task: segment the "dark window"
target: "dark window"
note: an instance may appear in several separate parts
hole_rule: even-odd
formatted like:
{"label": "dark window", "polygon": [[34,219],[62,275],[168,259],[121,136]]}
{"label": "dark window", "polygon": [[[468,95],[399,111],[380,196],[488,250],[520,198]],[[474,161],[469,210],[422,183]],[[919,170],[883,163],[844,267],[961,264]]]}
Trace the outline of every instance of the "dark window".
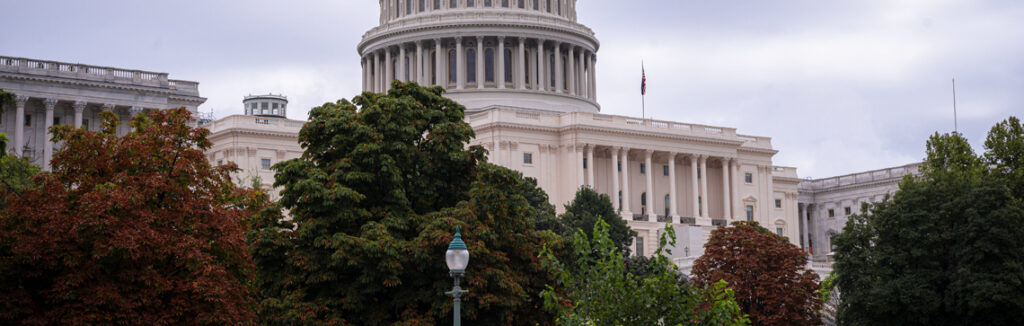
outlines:
{"label": "dark window", "polygon": [[505,8],[509,7],[509,1],[507,0],[502,0],[502,7],[506,7]]}
{"label": "dark window", "polygon": [[618,210],[621,210],[623,198],[622,197],[622,191],[619,191],[618,194],[618,207],[617,205]]}
{"label": "dark window", "polygon": [[753,206],[751,205],[746,205],[745,208],[747,221],[753,221],[754,217]]}
{"label": "dark window", "polygon": [[524,164],[532,164],[532,153],[524,153],[523,160]]}
{"label": "dark window", "polygon": [[425,8],[425,0],[420,0],[419,2],[419,6],[418,10],[419,12],[423,12]]}
{"label": "dark window", "polygon": [[261,159],[261,168],[264,169],[270,169],[271,167],[271,160],[269,159]]}
{"label": "dark window", "polygon": [[550,54],[552,55],[549,55],[549,68],[548,73],[550,76],[549,81],[549,85],[553,91],[556,85],[555,80],[555,58],[554,54]]}
{"label": "dark window", "polygon": [[457,0],[450,0],[449,7],[450,8],[457,8]]}
{"label": "dark window", "polygon": [[588,160],[587,158],[583,158],[583,168],[586,169],[588,168]]}
{"label": "dark window", "polygon": [[641,194],[641,205],[644,206],[646,205],[646,192],[645,192]]}
{"label": "dark window", "polygon": [[622,162],[617,162],[617,169],[620,173],[622,170]]}
{"label": "dark window", "polygon": [[434,0],[433,5],[433,9],[436,10],[440,9],[440,0]]}
{"label": "dark window", "polygon": [[476,82],[476,51],[473,49],[467,49],[467,58],[466,62],[467,62],[466,68],[467,74],[467,82],[471,83]]}
{"label": "dark window", "polygon": [[518,3],[518,7],[523,10],[526,0],[516,0]]}
{"label": "dark window", "polygon": [[402,70],[404,70],[404,79],[405,81],[409,81],[410,77],[410,71],[409,66],[410,68],[409,61],[409,57],[405,57],[404,56],[402,65]]}
{"label": "dark window", "polygon": [[428,84],[433,84],[435,80],[436,82],[437,70],[436,72],[437,66],[436,60],[437,58],[437,52],[431,52],[430,57],[430,81],[428,81]]}
{"label": "dark window", "polygon": [[783,228],[779,227],[775,230],[777,231],[777,235],[779,236],[783,236]]}
{"label": "dark window", "polygon": [[670,214],[670,205],[671,207],[670,195],[668,194],[666,194],[664,198],[665,205],[665,209],[664,207],[665,212],[664,214],[665,216],[669,216]]}
{"label": "dark window", "polygon": [[217,163],[218,166],[223,165],[223,160],[218,160]]}
{"label": "dark window", "polygon": [[533,0],[533,9],[535,10],[539,10],[539,0]]}
{"label": "dark window", "polygon": [[457,83],[457,55],[455,50],[450,50],[449,53],[448,73],[449,75],[449,83]]}
{"label": "dark window", "polygon": [[61,120],[60,117],[53,117],[52,125],[57,126],[55,125],[60,125]]}
{"label": "dark window", "polygon": [[699,167],[697,170],[697,177],[698,179],[702,178],[702,171]]}
{"label": "dark window", "polygon": [[782,200],[778,199],[775,199],[775,207],[777,208],[781,208],[782,206]]}
{"label": "dark window", "polygon": [[851,207],[846,207],[844,208],[845,214],[846,216],[851,215]]}
{"label": "dark window", "polygon": [[636,240],[636,256],[642,256],[644,253],[644,245],[643,247],[644,238],[642,237],[637,237]]}
{"label": "dark window", "polygon": [[495,77],[494,50],[489,48],[485,50],[485,82],[495,82]]}
{"label": "dark window", "polygon": [[412,7],[412,1],[410,0],[406,0],[406,10],[405,12],[407,15],[413,12]]}
{"label": "dark window", "polygon": [[670,171],[669,170],[669,166],[665,165],[663,167],[663,174],[664,176],[668,176]]}
{"label": "dark window", "polygon": [[546,0],[546,9],[549,14],[552,10],[550,9],[552,8],[551,4],[551,0]]}
{"label": "dark window", "polygon": [[700,196],[698,196],[698,214],[701,216],[703,216],[702,199],[702,197]]}
{"label": "dark window", "polygon": [[505,49],[504,60],[503,64],[504,66],[504,74],[505,82],[510,83],[512,82],[512,53],[510,49]]}
{"label": "dark window", "polygon": [[484,0],[484,6],[487,7],[492,7],[492,0]]}
{"label": "dark window", "polygon": [[835,215],[834,209],[828,209],[828,216],[830,217],[834,217]]}
{"label": "dark window", "polygon": [[470,7],[475,7],[475,1],[473,0],[467,0],[467,6]]}
{"label": "dark window", "polygon": [[24,118],[24,126],[29,127],[31,127],[31,119],[32,115],[28,114],[26,114]]}
{"label": "dark window", "polygon": [[745,173],[744,177],[745,183],[752,183],[752,174],[750,173]]}
{"label": "dark window", "polygon": [[640,166],[640,172],[641,174],[645,174],[646,172],[646,167],[644,163],[641,163]]}

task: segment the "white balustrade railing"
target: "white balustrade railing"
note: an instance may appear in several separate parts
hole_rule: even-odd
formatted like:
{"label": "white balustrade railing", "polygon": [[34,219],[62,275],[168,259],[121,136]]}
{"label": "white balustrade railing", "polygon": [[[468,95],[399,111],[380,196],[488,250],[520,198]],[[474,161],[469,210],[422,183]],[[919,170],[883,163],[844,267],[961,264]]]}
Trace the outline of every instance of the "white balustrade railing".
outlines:
{"label": "white balustrade railing", "polygon": [[[170,83],[167,78],[169,74],[154,72],[79,64],[24,58],[0,56],[0,70],[27,73],[54,74],[58,76],[63,76],[87,79],[94,79],[101,78],[105,81],[124,81],[136,83],[152,83],[159,84]],[[198,83],[193,82],[177,81],[179,88],[198,92]]]}
{"label": "white balustrade railing", "polygon": [[801,182],[798,187],[803,191],[817,191],[842,186],[900,178],[910,174],[916,174],[918,170],[918,163],[903,166],[863,172],[821,179],[809,180]]}

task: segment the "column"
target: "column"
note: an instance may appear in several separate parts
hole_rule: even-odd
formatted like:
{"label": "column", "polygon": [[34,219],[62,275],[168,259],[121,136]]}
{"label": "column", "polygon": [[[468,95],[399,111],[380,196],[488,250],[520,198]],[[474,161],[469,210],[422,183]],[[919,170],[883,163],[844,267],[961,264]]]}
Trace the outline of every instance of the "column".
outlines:
{"label": "column", "polygon": [[653,181],[652,157],[653,151],[649,150],[645,150],[645,163],[646,169],[645,173],[646,179],[647,209],[648,207],[647,214],[650,221],[656,221],[655,205],[657,197],[654,192]]}
{"label": "column", "polygon": [[583,57],[585,50],[581,48],[580,53],[577,59],[576,66],[577,64],[576,75],[576,95],[581,96],[585,94],[584,88],[585,82],[583,77],[585,76],[584,67],[584,63]]}
{"label": "column", "polygon": [[669,181],[670,193],[669,191],[670,199],[670,212],[672,223],[681,223],[678,211],[677,190],[675,166],[675,163],[677,155],[676,153],[670,153],[668,159],[669,173],[670,183]]}
{"label": "column", "polygon": [[619,203],[620,194],[619,183],[619,177],[618,162],[619,148],[612,148],[610,153],[611,158],[612,184],[613,188],[612,197],[613,205],[618,211],[622,211],[622,207]]}
{"label": "column", "polygon": [[802,215],[804,228],[804,245],[805,251],[811,251],[810,242],[810,227],[809,223],[810,217],[810,211],[811,213],[810,206],[812,205],[804,204],[804,211]]}
{"label": "column", "polygon": [[406,50],[404,44],[399,44],[399,56],[397,60],[398,70],[398,77],[397,79],[403,82],[407,82],[408,80],[407,76],[408,68],[406,61],[407,61]]}
{"label": "column", "polygon": [[496,74],[495,79],[498,88],[503,89],[505,88],[505,66],[504,64],[505,60],[505,56],[504,37],[498,37],[498,47],[495,65]]}
{"label": "column", "polygon": [[435,79],[435,85],[445,85],[443,82],[441,70],[442,64],[442,56],[443,58],[441,39],[435,39],[435,64],[434,69],[432,69]]}
{"label": "column", "polygon": [[700,217],[699,195],[698,166],[699,157],[696,155],[690,155],[691,179],[692,181],[691,186],[692,200],[693,204],[692,213],[694,218]]}
{"label": "column", "polygon": [[417,84],[424,85],[425,83],[424,73],[425,69],[424,70],[423,45],[423,41],[421,40],[416,42],[416,48],[417,52],[416,61],[416,80]]}
{"label": "column", "polygon": [[594,159],[594,145],[589,145],[586,147],[587,155],[587,181],[591,188],[596,190],[595,175],[594,171],[596,166]]}
{"label": "column", "polygon": [[44,100],[45,111],[44,130],[45,138],[43,160],[43,170],[47,171],[51,171],[50,163],[52,158],[53,150],[52,134],[49,129],[53,126],[54,114],[54,109],[58,99],[52,98],[48,98]]}
{"label": "column", "polygon": [[731,212],[730,189],[729,166],[730,166],[728,158],[722,158],[721,164],[722,170],[723,176],[722,174],[723,204],[723,219],[728,220],[734,218]]}
{"label": "column", "polygon": [[774,202],[775,198],[774,195],[773,178],[774,166],[770,165],[765,167],[766,171],[767,185],[767,192],[768,196],[767,205],[763,205],[765,208],[764,225],[772,225],[773,218],[772,214],[774,211]]}
{"label": "column", "polygon": [[462,39],[461,37],[456,37],[456,61],[457,65],[456,70],[457,76],[456,81],[457,79],[456,89],[464,89],[466,81],[465,70],[465,55],[463,50]]}
{"label": "column", "polygon": [[595,101],[597,100],[596,75],[596,56],[592,53],[590,56],[591,69],[590,80],[590,98]]}
{"label": "column", "polygon": [[390,49],[389,47],[385,47],[385,73],[384,80],[383,91],[386,92],[390,90],[392,78],[394,77],[393,68]]}
{"label": "column", "polygon": [[525,51],[525,40],[523,37],[519,37],[519,42],[517,62],[517,76],[516,81],[518,82],[517,87],[519,89],[525,89],[526,82],[525,77],[526,60]]}
{"label": "column", "polygon": [[575,50],[574,47],[570,46],[567,53],[567,63],[568,72],[566,78],[568,78],[568,90],[569,94],[574,95],[576,94],[575,85],[576,76],[575,71],[575,63],[574,54]]}
{"label": "column", "polygon": [[732,205],[734,214],[734,218],[742,215],[744,210],[740,203],[741,201],[740,189],[739,184],[741,176],[739,169],[739,163],[738,159],[734,159],[730,162],[732,174],[732,178],[730,179],[732,186],[732,195],[730,198],[732,201]]}
{"label": "column", "polygon": [[362,78],[362,91],[366,91],[367,81],[367,60],[364,56],[362,59],[361,57]]}
{"label": "column", "polygon": [[380,68],[380,57],[375,50],[373,53],[371,53],[373,64],[373,68],[371,72],[371,85],[372,83],[371,90],[373,92],[377,92],[381,89],[380,84],[380,75],[381,77]]}
{"label": "column", "polygon": [[16,156],[21,157],[23,156],[23,148],[25,144],[24,137],[24,130],[25,104],[29,98],[26,96],[17,95],[15,101],[16,106],[15,127],[15,131],[13,137],[13,147]]}
{"label": "column", "polygon": [[77,101],[73,103],[74,113],[74,128],[82,128],[84,110],[86,107],[86,102],[82,101]]}
{"label": "column", "polygon": [[563,93],[564,91],[563,85],[564,85],[563,61],[561,55],[561,42],[556,42],[553,54],[555,62],[555,70],[553,73],[555,77],[555,85],[554,90],[558,93]]}
{"label": "column", "polygon": [[544,59],[544,48],[543,46],[544,40],[538,39],[537,54],[537,64],[535,65],[537,69],[537,75],[536,73],[537,81],[537,90],[543,91],[546,89],[545,84],[544,72],[545,68]]}
{"label": "column", "polygon": [[709,212],[710,208],[707,187],[708,172],[706,168],[707,164],[707,157],[702,155],[699,159],[700,168],[700,176],[699,180],[700,184],[700,192],[702,203],[703,208],[701,212],[701,217],[705,218],[705,219],[709,218]]}
{"label": "column", "polygon": [[476,46],[476,72],[477,88],[480,89],[484,88],[485,82],[485,76],[484,72],[485,67],[484,62],[485,64],[483,37],[478,35],[476,38],[477,41]]}
{"label": "column", "polygon": [[621,148],[619,151],[621,156],[622,172],[622,180],[623,178],[622,188],[623,194],[622,213],[625,219],[630,220],[632,219],[632,213],[630,210],[630,203],[631,199],[630,194],[630,186],[628,168],[628,156],[629,148]]}
{"label": "column", "polygon": [[574,150],[576,157],[577,167],[576,165],[577,177],[577,189],[579,185],[580,186],[587,184],[584,179],[584,171],[583,166],[585,145],[581,144],[576,144]]}

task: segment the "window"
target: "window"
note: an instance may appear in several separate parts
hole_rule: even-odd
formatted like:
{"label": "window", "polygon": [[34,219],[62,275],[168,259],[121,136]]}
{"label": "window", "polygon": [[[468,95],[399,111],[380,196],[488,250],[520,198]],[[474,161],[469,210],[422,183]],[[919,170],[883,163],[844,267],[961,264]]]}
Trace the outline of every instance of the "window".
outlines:
{"label": "window", "polygon": [[702,200],[702,196],[698,196],[698,215],[703,216]]}
{"label": "window", "polygon": [[423,12],[425,7],[425,0],[419,0],[419,5],[418,10],[419,12]]}
{"label": "window", "polygon": [[475,1],[473,0],[467,0],[467,6],[470,7],[475,7]]}
{"label": "window", "polygon": [[844,209],[845,215],[849,216],[850,214],[851,216],[851,207],[845,207]]}
{"label": "window", "polygon": [[268,108],[269,106],[267,102],[261,102],[261,112],[262,114],[266,114],[269,113]]}
{"label": "window", "polygon": [[777,229],[776,227],[776,232],[778,236],[783,236],[783,228],[779,227]]}
{"label": "window", "polygon": [[83,119],[82,128],[86,129],[84,130],[89,130],[90,123],[89,119]]}
{"label": "window", "polygon": [[436,10],[440,9],[440,0],[434,0],[433,3],[433,9]]}
{"label": "window", "polygon": [[509,1],[507,0],[502,0],[502,7],[506,7],[505,8],[509,7]]}
{"label": "window", "polygon": [[556,0],[556,4],[557,12],[560,16],[561,12],[560,0]]}
{"label": "window", "polygon": [[269,159],[263,158],[265,159],[261,159],[261,168],[264,169],[270,169],[271,167],[271,160]]}
{"label": "window", "polygon": [[523,156],[523,163],[526,164],[532,164],[532,153],[524,153]]}
{"label": "window", "polygon": [[217,163],[218,166],[223,165],[223,160],[218,160]]}
{"label": "window", "polygon": [[664,165],[663,168],[663,174],[664,176],[668,176],[669,174],[669,167],[666,165]]}
{"label": "window", "polygon": [[617,207],[619,211],[621,211],[622,203],[623,200],[622,195],[622,191],[619,191],[618,194],[618,205]]}
{"label": "window", "polygon": [[430,53],[429,64],[430,68],[430,79],[428,83],[429,84],[433,84],[433,82],[437,80],[437,73],[436,68],[437,70],[437,65],[436,61],[438,53],[436,51]]}
{"label": "window", "polygon": [[555,58],[554,54],[550,54],[548,62],[549,62],[548,76],[549,74],[549,85],[553,91],[556,85],[555,80]]}
{"label": "window", "polygon": [[744,178],[745,183],[749,184],[752,183],[752,174],[750,173],[745,173]]}
{"label": "window", "polygon": [[641,163],[640,166],[640,172],[641,174],[645,174],[646,172],[646,167],[644,163]]}
{"label": "window", "polygon": [[641,206],[646,206],[646,192],[643,192],[641,195]]}
{"label": "window", "polygon": [[413,12],[412,7],[412,2],[413,1],[407,0],[404,2],[406,3],[406,7],[405,14],[407,14],[407,15]]}
{"label": "window", "polygon": [[670,209],[671,205],[670,196],[669,194],[666,194],[664,198],[664,203],[665,203],[664,207],[665,212],[664,213],[665,216],[669,216],[670,214]]}
{"label": "window", "polygon": [[468,49],[466,54],[467,56],[466,60],[467,64],[466,68],[467,74],[467,82],[471,83],[476,82],[476,53],[475,49]]}
{"label": "window", "polygon": [[641,257],[644,253],[644,245],[643,247],[644,238],[642,237],[637,237],[635,241],[636,245],[636,255]]}
{"label": "window", "polygon": [[539,10],[539,0],[533,0],[533,9],[535,10]]}
{"label": "window", "polygon": [[753,221],[754,217],[754,213],[753,206],[751,205],[746,205],[745,207],[746,217],[747,221]]}
{"label": "window", "polygon": [[504,78],[505,82],[510,83],[512,82],[512,53],[510,49],[505,49],[504,62],[503,64],[504,68]]}
{"label": "window", "polygon": [[273,103],[272,106],[273,109],[275,109],[279,108],[279,103]]}
{"label": "window", "polygon": [[24,118],[24,126],[29,127],[31,127],[31,119],[32,115],[28,114],[26,114]]}
{"label": "window", "polygon": [[485,50],[485,82],[495,82],[495,77],[494,50],[489,48]]}
{"label": "window", "polygon": [[449,7],[450,8],[456,8],[458,7],[457,2],[457,0],[450,0]]}
{"label": "window", "polygon": [[588,168],[588,160],[587,158],[583,158],[583,168],[586,169]]}
{"label": "window", "polygon": [[410,79],[410,71],[409,66],[410,68],[409,61],[409,57],[404,57],[403,60],[404,62],[402,67],[404,71],[404,80],[409,81]]}
{"label": "window", "polygon": [[455,50],[450,50],[449,53],[448,73],[449,77],[449,83],[457,83],[457,56]]}
{"label": "window", "polygon": [[518,8],[523,9],[524,9],[525,4],[526,0],[517,0],[518,4]]}
{"label": "window", "polygon": [[59,125],[60,125],[61,121],[60,117],[53,117],[52,125],[56,126]]}
{"label": "window", "polygon": [[546,9],[549,14],[551,11],[551,0],[546,0]]}
{"label": "window", "polygon": [[487,7],[492,7],[492,0],[484,0],[484,6]]}
{"label": "window", "polygon": [[828,209],[828,217],[835,217],[835,214],[834,209]]}
{"label": "window", "polygon": [[617,171],[621,172],[622,170],[622,162],[617,162]]}
{"label": "window", "polygon": [[781,208],[782,206],[782,200],[780,199],[775,199],[775,207],[777,208]]}

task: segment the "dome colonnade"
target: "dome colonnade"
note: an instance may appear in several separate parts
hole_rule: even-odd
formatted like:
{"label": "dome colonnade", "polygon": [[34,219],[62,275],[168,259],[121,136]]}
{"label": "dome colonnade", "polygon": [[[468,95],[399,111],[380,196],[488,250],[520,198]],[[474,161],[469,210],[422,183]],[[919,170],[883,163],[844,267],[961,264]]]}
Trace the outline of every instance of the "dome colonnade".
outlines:
{"label": "dome colonnade", "polygon": [[362,60],[364,91],[386,92],[393,80],[417,82],[422,85],[441,86],[447,89],[448,95],[466,105],[469,112],[495,106],[555,111],[600,111],[596,99],[596,54],[599,44],[590,29],[575,22],[575,0],[438,0],[381,0],[381,25],[367,32],[358,47]]}

